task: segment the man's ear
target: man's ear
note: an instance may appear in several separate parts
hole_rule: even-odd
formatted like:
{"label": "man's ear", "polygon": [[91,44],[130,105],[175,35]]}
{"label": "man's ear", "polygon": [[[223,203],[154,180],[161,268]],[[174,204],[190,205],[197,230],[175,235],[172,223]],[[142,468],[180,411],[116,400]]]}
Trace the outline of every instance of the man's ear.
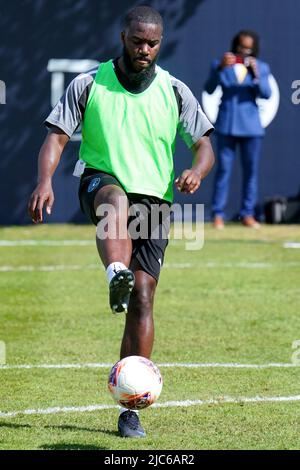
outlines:
{"label": "man's ear", "polygon": [[122,31],[120,37],[121,35],[121,40],[124,46],[125,40],[125,31]]}

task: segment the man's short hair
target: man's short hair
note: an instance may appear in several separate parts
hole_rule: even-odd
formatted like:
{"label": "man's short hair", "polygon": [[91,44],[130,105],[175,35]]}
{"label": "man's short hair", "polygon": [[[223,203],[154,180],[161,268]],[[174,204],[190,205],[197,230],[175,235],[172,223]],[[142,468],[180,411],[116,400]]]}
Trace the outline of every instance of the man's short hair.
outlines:
{"label": "man's short hair", "polygon": [[143,23],[159,25],[163,28],[163,21],[162,17],[158,11],[149,6],[140,5],[132,8],[125,15],[123,21],[123,26],[125,29],[128,28],[133,21]]}
{"label": "man's short hair", "polygon": [[232,43],[231,50],[234,54],[238,51],[237,50],[239,44],[240,38],[242,35],[243,37],[248,36],[252,38],[253,40],[253,52],[251,55],[255,57],[258,57],[260,50],[260,39],[258,34],[254,31],[245,29],[238,32],[236,36],[234,37]]}

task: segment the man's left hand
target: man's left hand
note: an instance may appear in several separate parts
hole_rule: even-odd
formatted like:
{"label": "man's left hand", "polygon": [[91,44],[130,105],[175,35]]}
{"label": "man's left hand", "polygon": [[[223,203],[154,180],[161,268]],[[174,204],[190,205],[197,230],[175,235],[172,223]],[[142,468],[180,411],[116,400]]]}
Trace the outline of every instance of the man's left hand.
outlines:
{"label": "man's left hand", "polygon": [[193,169],[189,169],[184,171],[183,172],[180,177],[178,177],[175,181],[176,188],[181,192],[185,193],[186,194],[192,194],[196,192],[200,186],[201,182],[201,177],[199,173],[195,170]]}
{"label": "man's left hand", "polygon": [[257,62],[255,57],[250,56],[250,57],[247,58],[247,67],[250,68],[251,68],[255,78],[258,78],[259,74],[258,69]]}

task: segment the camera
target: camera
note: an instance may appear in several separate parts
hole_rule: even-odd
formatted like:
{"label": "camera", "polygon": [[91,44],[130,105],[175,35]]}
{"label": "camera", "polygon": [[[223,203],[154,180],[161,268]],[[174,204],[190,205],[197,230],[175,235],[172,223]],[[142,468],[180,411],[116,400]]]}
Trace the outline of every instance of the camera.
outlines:
{"label": "camera", "polygon": [[235,63],[238,64],[242,64],[246,66],[247,67],[249,67],[250,63],[249,60],[249,56],[237,55],[235,55]]}

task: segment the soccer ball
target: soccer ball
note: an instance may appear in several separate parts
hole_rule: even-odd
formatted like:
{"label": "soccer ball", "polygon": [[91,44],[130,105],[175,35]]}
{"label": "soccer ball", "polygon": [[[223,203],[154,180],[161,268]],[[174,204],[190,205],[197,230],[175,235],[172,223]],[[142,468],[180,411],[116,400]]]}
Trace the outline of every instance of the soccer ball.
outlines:
{"label": "soccer ball", "polygon": [[112,368],[109,375],[108,384],[108,388],[114,400],[120,405],[126,408],[136,410],[146,408],[155,402],[158,398],[162,389],[162,378],[159,369],[155,366],[153,362],[148,359],[141,356],[128,356],[117,362]]}

